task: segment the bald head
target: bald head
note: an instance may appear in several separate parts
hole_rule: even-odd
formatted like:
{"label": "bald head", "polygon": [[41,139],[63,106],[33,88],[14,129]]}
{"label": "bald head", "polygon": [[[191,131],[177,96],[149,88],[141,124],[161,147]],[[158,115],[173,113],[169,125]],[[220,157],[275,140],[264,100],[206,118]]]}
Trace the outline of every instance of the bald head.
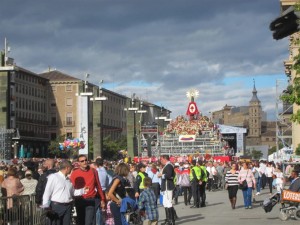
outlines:
{"label": "bald head", "polygon": [[53,169],[55,164],[54,160],[52,159],[48,159],[44,162],[44,166],[49,170],[49,169]]}

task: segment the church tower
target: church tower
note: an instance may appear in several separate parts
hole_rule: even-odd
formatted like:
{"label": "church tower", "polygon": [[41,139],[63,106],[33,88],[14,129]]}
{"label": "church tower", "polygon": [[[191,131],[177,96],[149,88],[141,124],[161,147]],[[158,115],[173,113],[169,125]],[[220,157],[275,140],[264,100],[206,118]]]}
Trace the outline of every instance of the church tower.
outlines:
{"label": "church tower", "polygon": [[257,96],[257,91],[255,85],[255,80],[253,80],[254,82],[253,90],[252,92],[253,94],[251,99],[249,103],[249,123],[248,128],[247,145],[261,145],[261,122],[262,114],[261,103]]}

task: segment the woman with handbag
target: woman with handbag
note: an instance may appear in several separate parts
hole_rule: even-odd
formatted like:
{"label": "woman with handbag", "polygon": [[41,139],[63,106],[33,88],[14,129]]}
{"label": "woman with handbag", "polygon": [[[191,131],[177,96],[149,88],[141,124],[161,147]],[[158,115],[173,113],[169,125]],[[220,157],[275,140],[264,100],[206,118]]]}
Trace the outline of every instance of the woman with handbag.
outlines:
{"label": "woman with handbag", "polygon": [[237,164],[234,162],[232,162],[231,165],[231,169],[226,172],[225,179],[225,187],[228,191],[229,199],[230,200],[232,209],[235,209],[235,207],[237,199],[237,193],[239,184],[238,177],[239,173],[237,170]]}
{"label": "woman with handbag", "polygon": [[238,180],[243,193],[244,203],[245,210],[246,209],[252,209],[252,190],[255,189],[256,185],[255,177],[254,176],[251,170],[250,168],[249,170],[249,164],[246,162],[244,162],[238,176]]}

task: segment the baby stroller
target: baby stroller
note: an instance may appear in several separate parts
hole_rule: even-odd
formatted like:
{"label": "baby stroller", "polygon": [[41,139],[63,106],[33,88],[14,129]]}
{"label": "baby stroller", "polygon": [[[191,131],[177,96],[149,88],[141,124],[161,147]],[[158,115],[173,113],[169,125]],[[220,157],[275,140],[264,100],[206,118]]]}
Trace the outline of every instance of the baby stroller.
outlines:
{"label": "baby stroller", "polygon": [[276,193],[274,194],[270,197],[266,198],[262,204],[262,208],[264,209],[266,213],[271,212],[274,206],[278,203],[279,203],[280,199],[280,193]]}
{"label": "baby stroller", "polygon": [[[142,219],[135,200],[129,197],[126,197],[122,199],[121,207],[120,210],[123,222],[125,223],[123,224],[134,225],[142,225]],[[126,220],[126,224],[125,222]]]}
{"label": "baby stroller", "polygon": [[300,220],[300,209],[299,205],[300,201],[300,193],[298,192],[294,192],[287,190],[283,190],[281,194],[281,203],[282,207],[280,209],[280,213],[279,215],[280,219],[284,221],[292,217],[297,220]]}

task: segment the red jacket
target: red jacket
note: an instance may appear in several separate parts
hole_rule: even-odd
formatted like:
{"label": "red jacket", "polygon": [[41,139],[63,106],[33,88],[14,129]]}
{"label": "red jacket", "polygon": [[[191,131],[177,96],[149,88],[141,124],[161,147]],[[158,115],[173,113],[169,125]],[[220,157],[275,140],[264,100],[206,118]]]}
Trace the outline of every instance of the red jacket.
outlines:
{"label": "red jacket", "polygon": [[105,197],[103,192],[101,186],[97,171],[91,168],[90,168],[86,171],[82,170],[78,168],[71,173],[70,179],[75,189],[80,189],[85,187],[89,187],[89,191],[81,197],[86,198],[95,198],[98,191],[101,200],[105,201]]}

